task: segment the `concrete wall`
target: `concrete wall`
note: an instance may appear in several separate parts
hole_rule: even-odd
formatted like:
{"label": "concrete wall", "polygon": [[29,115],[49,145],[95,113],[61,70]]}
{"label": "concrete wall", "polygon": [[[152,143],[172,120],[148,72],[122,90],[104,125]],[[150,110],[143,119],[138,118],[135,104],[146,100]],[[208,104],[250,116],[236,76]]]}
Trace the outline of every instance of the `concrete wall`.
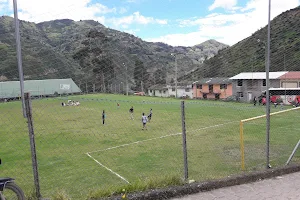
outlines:
{"label": "concrete wall", "polygon": [[[249,79],[245,80],[242,80],[242,86],[237,86],[238,80],[233,80],[233,85],[232,89],[233,95],[238,96],[239,96],[239,93],[242,93],[244,95],[241,97],[239,97],[239,100],[243,102],[250,102],[253,100],[254,96],[258,97],[259,96],[263,93],[262,92],[266,90],[266,86],[263,86],[263,81],[262,79],[258,80],[252,79],[253,80]],[[280,87],[280,80],[276,79],[272,79],[271,81],[270,79],[270,87],[274,87],[276,88]]]}

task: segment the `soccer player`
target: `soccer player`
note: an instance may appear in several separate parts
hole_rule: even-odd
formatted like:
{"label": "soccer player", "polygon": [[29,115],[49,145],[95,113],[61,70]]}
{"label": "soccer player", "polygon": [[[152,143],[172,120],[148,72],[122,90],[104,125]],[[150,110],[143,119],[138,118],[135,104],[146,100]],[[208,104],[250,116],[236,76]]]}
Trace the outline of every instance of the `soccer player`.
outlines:
{"label": "soccer player", "polygon": [[129,109],[131,119],[134,120],[134,116],[133,115],[134,111],[133,106]]}
{"label": "soccer player", "polygon": [[254,106],[256,106],[257,100],[256,96],[254,96],[253,101]]}
{"label": "soccer player", "polygon": [[146,118],[148,117],[143,114],[145,113],[142,113],[142,120],[143,126],[142,130],[146,129],[147,130],[146,124],[148,119]]}
{"label": "soccer player", "polygon": [[105,119],[106,117],[105,110],[103,110],[102,115],[103,126],[105,123]]}
{"label": "soccer player", "polygon": [[152,117],[152,109],[151,107],[150,112],[148,116],[148,120],[150,123],[150,121]]}

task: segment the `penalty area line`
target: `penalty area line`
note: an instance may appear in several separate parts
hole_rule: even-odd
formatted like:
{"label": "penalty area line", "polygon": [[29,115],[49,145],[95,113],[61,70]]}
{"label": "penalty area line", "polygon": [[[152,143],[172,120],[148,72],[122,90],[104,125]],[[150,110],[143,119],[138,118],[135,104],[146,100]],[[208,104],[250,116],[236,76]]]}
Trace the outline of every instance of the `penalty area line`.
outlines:
{"label": "penalty area line", "polygon": [[88,153],[85,154],[88,156],[101,166],[117,176],[127,183],[130,184],[129,181],[117,173],[115,172],[111,169],[107,167],[101,163],[93,157]]}
{"label": "penalty area line", "polygon": [[89,154],[99,152],[105,151],[118,148],[131,145],[140,143],[153,140],[161,139],[167,137],[178,135],[182,134],[180,133],[174,133],[176,134],[172,134],[159,137],[147,139],[146,140],[142,140],[134,142],[121,145],[112,147],[106,149],[98,150],[86,153]]}
{"label": "penalty area line", "polygon": [[[105,149],[89,152],[86,153],[87,157],[88,156],[101,166],[117,176],[127,183],[130,184],[129,181],[128,181],[123,177],[109,168],[105,166],[89,154],[93,153],[107,151],[109,150],[118,148],[131,145],[140,143],[149,141],[154,140],[160,139],[172,136],[180,135],[183,133],[173,133],[175,134],[171,134],[159,137],[152,138],[144,140],[142,140],[134,142],[121,145],[112,147]],[[195,131],[204,130],[210,128],[222,126],[232,123],[234,123],[237,121],[231,121],[226,123],[214,125],[206,127],[203,127],[199,129],[193,130]],[[189,131],[192,132],[194,131]]]}
{"label": "penalty area line", "polygon": [[[158,137],[147,139],[125,144],[112,147],[111,147],[104,149],[88,152],[87,153],[89,154],[99,152],[106,151],[118,148],[127,146],[144,142],[160,139],[173,136],[179,135],[183,134],[181,132],[179,133],[175,133]],[[187,131],[187,133],[194,132],[207,129],[212,128],[218,127],[226,125],[233,123],[240,122],[238,121],[232,121],[221,124],[213,125],[212,126],[202,127],[198,129],[191,131]]]}

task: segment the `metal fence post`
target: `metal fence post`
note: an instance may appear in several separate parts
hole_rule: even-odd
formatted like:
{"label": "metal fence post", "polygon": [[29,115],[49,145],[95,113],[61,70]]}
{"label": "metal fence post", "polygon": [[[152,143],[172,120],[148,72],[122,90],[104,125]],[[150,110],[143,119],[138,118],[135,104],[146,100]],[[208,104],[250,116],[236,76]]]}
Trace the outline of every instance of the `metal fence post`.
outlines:
{"label": "metal fence post", "polygon": [[268,20],[268,31],[267,49],[266,68],[266,109],[266,169],[271,168],[270,161],[270,95],[269,90],[270,86],[269,77],[270,59],[270,22],[271,4],[271,0],[269,0]]}
{"label": "metal fence post", "polygon": [[184,101],[181,101],[181,111],[182,127],[182,132],[183,146],[184,162],[184,177],[186,181],[188,178],[188,169],[187,152],[186,135],[185,117],[185,106]]}
{"label": "metal fence post", "polygon": [[39,182],[38,170],[38,166],[36,152],[35,139],[34,135],[34,131],[32,115],[32,109],[30,95],[29,93],[25,93],[25,102],[26,114],[28,126],[29,135],[31,151],[32,163],[33,172],[34,178],[34,182],[36,191],[36,196],[39,200],[41,198]]}

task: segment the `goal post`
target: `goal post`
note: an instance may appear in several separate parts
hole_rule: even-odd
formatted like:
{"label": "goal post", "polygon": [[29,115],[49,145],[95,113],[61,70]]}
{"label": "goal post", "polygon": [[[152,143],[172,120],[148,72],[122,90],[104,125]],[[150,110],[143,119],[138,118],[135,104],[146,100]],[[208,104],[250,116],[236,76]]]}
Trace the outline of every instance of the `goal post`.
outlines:
{"label": "goal post", "polygon": [[[244,138],[244,123],[247,122],[259,119],[266,117],[266,114],[265,114],[263,115],[262,115],[246,119],[241,120],[240,123],[240,144],[241,162],[241,169],[244,170],[245,170],[245,155]],[[297,108],[286,109],[288,110],[283,110],[271,113],[270,112],[270,116],[279,114],[291,111],[300,109],[300,107],[295,107]]]}

